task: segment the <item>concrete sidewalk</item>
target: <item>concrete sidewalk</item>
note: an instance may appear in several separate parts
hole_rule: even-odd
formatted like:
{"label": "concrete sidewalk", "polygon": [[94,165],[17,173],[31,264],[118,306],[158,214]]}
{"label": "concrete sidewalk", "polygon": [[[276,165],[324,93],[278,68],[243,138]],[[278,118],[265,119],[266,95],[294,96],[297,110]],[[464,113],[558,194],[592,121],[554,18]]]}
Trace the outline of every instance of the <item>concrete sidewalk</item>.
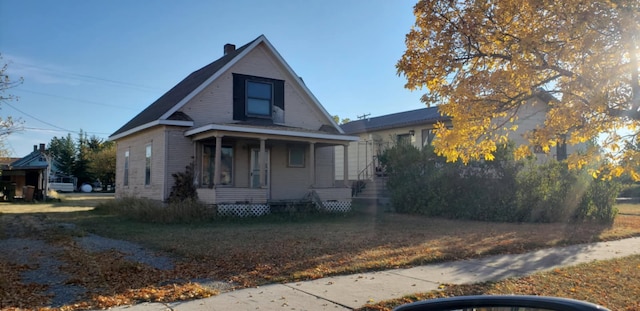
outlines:
{"label": "concrete sidewalk", "polygon": [[604,260],[640,254],[640,238],[631,238],[617,241],[575,245],[566,247],[546,249],[519,255],[501,255],[469,260],[428,265],[411,268],[324,278],[310,281],[270,285],[227,292],[214,297],[192,301],[166,304],[156,303],[147,303],[113,309],[124,311],[199,310],[351,310],[373,302],[395,298],[414,293],[436,290],[440,284],[467,284],[527,275],[537,272],[599,260]]}

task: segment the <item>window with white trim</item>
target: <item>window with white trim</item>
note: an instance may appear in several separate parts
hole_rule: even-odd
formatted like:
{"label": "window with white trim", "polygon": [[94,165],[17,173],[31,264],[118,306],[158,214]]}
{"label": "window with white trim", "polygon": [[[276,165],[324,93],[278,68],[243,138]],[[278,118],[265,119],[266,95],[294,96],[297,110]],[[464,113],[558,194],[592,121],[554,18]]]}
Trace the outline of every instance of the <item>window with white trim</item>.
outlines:
{"label": "window with white trim", "polygon": [[147,144],[145,150],[145,183],[143,183],[147,186],[151,184],[151,171],[152,151],[152,144]]}
{"label": "window with white trim", "polygon": [[305,167],[305,147],[303,146],[290,146],[288,149],[288,167],[293,167],[300,168]]}
{"label": "window with white trim", "polygon": [[126,152],[125,150],[124,161],[124,172],[123,177],[124,175],[123,184],[124,186],[128,186],[129,184],[129,150],[127,150]]}

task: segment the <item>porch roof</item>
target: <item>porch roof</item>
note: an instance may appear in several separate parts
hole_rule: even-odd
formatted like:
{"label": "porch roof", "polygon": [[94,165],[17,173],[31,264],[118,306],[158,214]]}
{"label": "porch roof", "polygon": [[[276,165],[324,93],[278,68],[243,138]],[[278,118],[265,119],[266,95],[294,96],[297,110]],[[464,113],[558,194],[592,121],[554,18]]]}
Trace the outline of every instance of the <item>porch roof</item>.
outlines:
{"label": "porch roof", "polygon": [[250,138],[267,138],[275,139],[292,138],[312,140],[323,142],[346,143],[359,140],[358,136],[352,136],[340,134],[334,134],[321,131],[316,131],[307,129],[277,125],[270,125],[226,124],[209,124],[186,131],[184,136],[191,137],[195,137],[196,140],[203,136],[210,137],[212,136],[206,136],[207,133],[214,132],[224,135],[244,136]]}

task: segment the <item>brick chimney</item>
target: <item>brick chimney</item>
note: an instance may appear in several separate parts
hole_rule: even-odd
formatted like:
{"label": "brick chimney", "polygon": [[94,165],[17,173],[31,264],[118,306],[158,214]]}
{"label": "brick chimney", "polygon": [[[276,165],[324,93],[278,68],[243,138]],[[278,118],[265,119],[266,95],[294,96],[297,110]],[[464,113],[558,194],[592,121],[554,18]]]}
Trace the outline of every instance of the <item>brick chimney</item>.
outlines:
{"label": "brick chimney", "polygon": [[45,145],[46,144],[42,143],[40,144],[39,145],[39,151],[41,152],[45,152]]}
{"label": "brick chimney", "polygon": [[224,45],[224,55],[226,55],[235,51],[236,46],[233,44],[228,43]]}

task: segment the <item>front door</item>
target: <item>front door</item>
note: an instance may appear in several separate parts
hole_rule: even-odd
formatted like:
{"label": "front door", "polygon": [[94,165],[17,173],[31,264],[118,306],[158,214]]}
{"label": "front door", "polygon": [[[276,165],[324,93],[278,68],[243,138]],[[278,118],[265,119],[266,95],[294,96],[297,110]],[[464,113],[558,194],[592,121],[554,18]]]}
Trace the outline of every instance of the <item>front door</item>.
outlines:
{"label": "front door", "polygon": [[[261,188],[260,181],[260,175],[261,171],[259,168],[259,159],[260,149],[251,149],[251,168],[250,172],[251,188]],[[265,158],[264,162],[266,174],[266,183],[265,187],[269,189],[270,181],[270,163],[269,150],[265,150]]]}

